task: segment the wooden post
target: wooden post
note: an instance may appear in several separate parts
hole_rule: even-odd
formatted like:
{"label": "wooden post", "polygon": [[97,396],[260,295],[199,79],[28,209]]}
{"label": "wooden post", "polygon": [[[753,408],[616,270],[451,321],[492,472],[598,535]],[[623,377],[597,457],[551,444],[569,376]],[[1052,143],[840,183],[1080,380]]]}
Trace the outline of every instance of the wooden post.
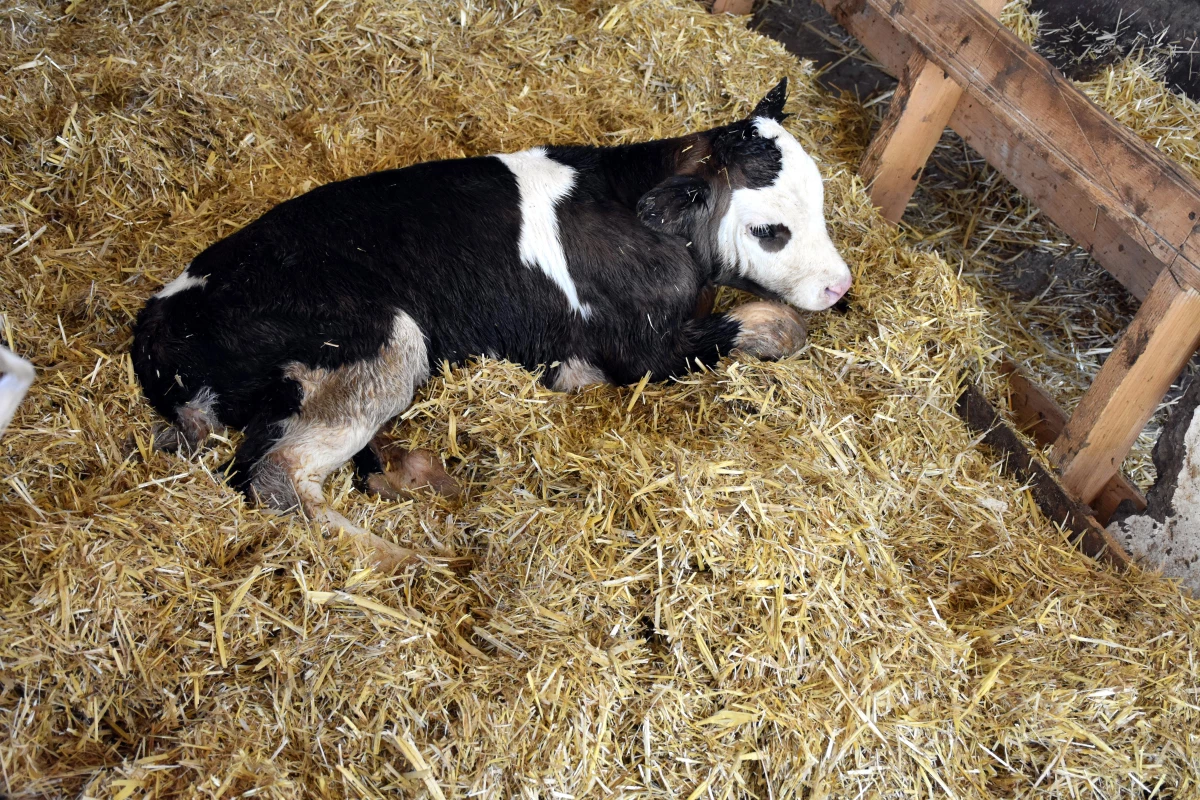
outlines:
{"label": "wooden post", "polygon": [[1180,280],[1173,268],[1163,269],[1135,317],[1119,341],[1054,445],[1054,458],[1060,470],[1064,488],[1081,501],[1090,504],[1119,469],[1130,448],[1166,392],[1200,345],[1200,292]]}
{"label": "wooden post", "polygon": [[[1007,359],[1001,362],[1000,371],[1008,376],[1009,386],[1009,406],[1019,429],[1031,436],[1041,448],[1054,444],[1066,426],[1069,416],[1045,390],[1032,381]],[[1139,512],[1147,508],[1147,499],[1138,487],[1122,472],[1118,471],[1105,485],[1091,505],[1097,519],[1105,526],[1122,501],[1129,500]]]}
{"label": "wooden post", "polygon": [[[859,171],[875,205],[880,208],[885,219],[898,224],[916,187],[919,176],[927,160],[940,139],[963,93],[962,88],[941,68],[929,61],[922,49],[918,46],[907,59],[886,116],[865,154]],[[978,0],[987,12],[998,16],[1005,0]]]}

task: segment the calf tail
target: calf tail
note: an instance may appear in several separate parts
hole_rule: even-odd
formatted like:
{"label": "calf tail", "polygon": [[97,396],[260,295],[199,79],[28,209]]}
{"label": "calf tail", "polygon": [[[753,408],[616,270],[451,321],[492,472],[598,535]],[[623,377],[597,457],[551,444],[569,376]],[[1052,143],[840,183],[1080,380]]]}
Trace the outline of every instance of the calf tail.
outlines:
{"label": "calf tail", "polygon": [[139,314],[134,325],[131,355],[134,371],[145,395],[153,407],[165,418],[173,422],[177,421],[175,409],[184,405],[200,388],[188,386],[181,371],[184,353],[179,352],[185,344],[173,329],[164,307],[167,303],[157,298],[152,298]]}

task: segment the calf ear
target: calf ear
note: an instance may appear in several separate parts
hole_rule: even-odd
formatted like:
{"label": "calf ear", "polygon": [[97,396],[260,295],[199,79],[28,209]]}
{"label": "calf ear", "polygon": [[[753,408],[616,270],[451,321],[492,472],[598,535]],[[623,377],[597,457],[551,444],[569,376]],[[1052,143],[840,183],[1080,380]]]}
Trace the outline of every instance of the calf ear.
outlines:
{"label": "calf ear", "polygon": [[755,117],[764,117],[772,119],[778,122],[783,122],[788,115],[784,113],[783,109],[787,99],[787,79],[785,76],[756,106],[750,116]]}
{"label": "calf ear", "polygon": [[696,219],[707,207],[710,190],[705,180],[693,175],[675,175],[663,181],[641,197],[637,205],[637,213],[640,220],[649,228],[674,235],[688,235]]}

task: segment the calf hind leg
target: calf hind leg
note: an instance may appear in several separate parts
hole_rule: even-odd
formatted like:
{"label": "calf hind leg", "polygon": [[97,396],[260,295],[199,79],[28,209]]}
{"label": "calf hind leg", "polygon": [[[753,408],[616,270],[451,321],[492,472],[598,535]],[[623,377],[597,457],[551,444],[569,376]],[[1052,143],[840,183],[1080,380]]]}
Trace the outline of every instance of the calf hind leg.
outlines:
{"label": "calf hind leg", "polygon": [[173,423],[161,423],[155,426],[152,432],[152,444],[155,450],[166,452],[179,452],[185,455],[189,455],[198,451],[205,440],[212,431],[223,427],[215,414],[214,408],[217,396],[210,388],[204,387],[186,403],[175,408]]}
{"label": "calf hind leg", "polygon": [[370,422],[359,419],[349,419],[346,423],[332,426],[305,420],[301,417],[286,422],[284,434],[271,450],[251,468],[249,485],[252,496],[265,504],[278,508],[288,504],[299,505],[308,517],[325,522],[353,536],[366,554],[380,570],[391,571],[417,559],[416,553],[372,534],[352,523],[341,514],[328,506],[322,486],[329,475],[369,442],[373,431]]}
{"label": "calf hind leg", "polygon": [[271,505],[299,504],[307,515],[353,533],[382,569],[395,567],[416,557],[414,553],[364,531],[327,505],[322,487],[329,474],[367,446],[382,425],[407,407],[417,386],[428,377],[428,364],[423,335],[414,321],[403,313],[396,316],[391,334],[376,357],[329,369],[292,364],[284,369],[284,376],[300,388],[299,410],[277,424],[278,435],[268,449],[245,470],[249,484],[247,493]]}

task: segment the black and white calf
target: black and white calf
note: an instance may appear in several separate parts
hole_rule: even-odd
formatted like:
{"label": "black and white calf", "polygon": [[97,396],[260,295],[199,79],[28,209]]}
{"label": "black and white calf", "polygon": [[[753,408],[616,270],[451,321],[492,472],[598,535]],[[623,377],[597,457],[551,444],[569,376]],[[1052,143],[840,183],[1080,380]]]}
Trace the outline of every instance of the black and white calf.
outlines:
{"label": "black and white calf", "polygon": [[[614,147],[548,146],[505,155],[425,163],[329,184],[281,204],[198,255],[183,273],[149,300],[137,319],[132,359],[145,394],[181,440],[194,448],[217,425],[246,432],[232,465],[232,481],[251,497],[276,507],[302,506],[310,514],[345,523],[325,507],[322,482],[351,457],[367,471],[380,469],[369,445],[382,426],[405,409],[436,363],[483,355],[506,358],[532,369],[544,364],[547,385],[565,391],[600,382],[623,383],[676,376],[738,348],[768,359],[790,355],[804,341],[803,321],[789,306],[818,311],[832,305],[850,288],[851,275],[826,232],[821,174],[797,141],[782,127],[786,79],[768,94],[746,120],[678,138]],[[769,299],[710,316],[697,316],[697,298],[712,284],[735,285]]]}

